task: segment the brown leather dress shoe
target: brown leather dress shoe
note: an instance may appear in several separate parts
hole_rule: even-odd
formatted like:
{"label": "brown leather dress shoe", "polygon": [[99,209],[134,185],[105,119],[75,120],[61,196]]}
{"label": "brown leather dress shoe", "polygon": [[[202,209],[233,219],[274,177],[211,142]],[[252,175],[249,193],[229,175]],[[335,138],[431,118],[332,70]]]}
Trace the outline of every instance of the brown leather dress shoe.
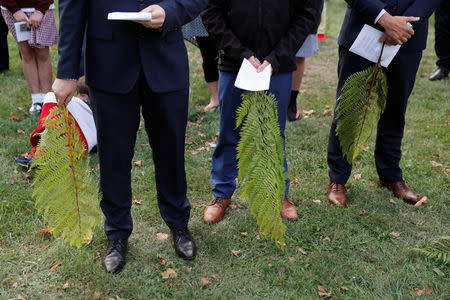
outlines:
{"label": "brown leather dress shoe", "polygon": [[281,217],[290,220],[297,220],[298,218],[298,216],[297,209],[288,195],[286,195],[281,204],[281,211],[280,213]]}
{"label": "brown leather dress shoe", "polygon": [[341,184],[337,184],[332,182],[329,183],[328,194],[328,199],[331,204],[338,206],[344,206],[344,208],[347,204],[347,200],[345,192],[345,186]]}
{"label": "brown leather dress shoe", "polygon": [[213,223],[217,222],[221,220],[224,214],[226,208],[229,204],[231,200],[232,199],[226,199],[218,197],[214,197],[205,209],[204,214],[204,220],[209,223]]}
{"label": "brown leather dress shoe", "polygon": [[416,194],[409,189],[406,184],[404,180],[399,181],[395,182],[385,182],[380,179],[379,182],[380,185],[386,187],[391,190],[393,191],[395,197],[402,199],[405,202],[409,204],[416,204],[419,200],[419,195]]}

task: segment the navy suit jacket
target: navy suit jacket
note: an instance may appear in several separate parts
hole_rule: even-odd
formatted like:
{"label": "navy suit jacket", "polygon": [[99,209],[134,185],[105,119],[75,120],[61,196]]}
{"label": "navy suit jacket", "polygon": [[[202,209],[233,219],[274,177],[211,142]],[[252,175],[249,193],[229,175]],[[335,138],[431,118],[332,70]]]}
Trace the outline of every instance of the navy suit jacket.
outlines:
{"label": "navy suit jacket", "polygon": [[348,3],[348,7],[338,40],[338,44],[347,48],[350,48],[363,26],[367,24],[384,31],[380,25],[375,25],[374,22],[381,10],[384,9],[393,16],[409,16],[420,17],[420,21],[411,23],[415,32],[412,38],[401,47],[401,51],[421,51],[426,48],[426,44],[428,31],[428,20],[434,11],[438,6],[441,0],[344,0]]}
{"label": "navy suit jacket", "polygon": [[[108,92],[122,94],[130,92],[134,87],[142,68],[150,88],[155,92],[162,93],[189,88],[189,71],[187,54],[181,31],[181,26],[193,19],[206,7],[208,0],[59,0],[60,21],[59,58],[57,77],[63,79],[77,79],[80,74],[80,61],[85,25],[87,35],[85,61],[86,65],[86,81],[89,86]],[[137,12],[153,4],[158,4],[165,10],[166,18],[162,28],[158,30],[146,28],[139,24],[129,21],[107,21],[107,13],[116,11]]]}

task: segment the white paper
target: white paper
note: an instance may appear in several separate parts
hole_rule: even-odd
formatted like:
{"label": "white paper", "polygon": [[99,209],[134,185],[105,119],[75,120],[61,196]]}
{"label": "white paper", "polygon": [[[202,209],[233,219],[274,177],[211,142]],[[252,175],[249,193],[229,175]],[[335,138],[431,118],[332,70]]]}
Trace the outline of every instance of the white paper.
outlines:
{"label": "white paper", "polygon": [[256,68],[246,59],[244,59],[239,71],[235,82],[235,86],[241,89],[249,91],[261,91],[268,90],[270,85],[271,73],[272,69],[270,64],[261,72],[257,74]]}
{"label": "white paper", "polygon": [[[367,59],[377,64],[379,57],[382,48],[382,44],[379,40],[384,33],[366,24],[361,31],[353,44],[350,49],[350,51]],[[392,46],[390,45],[385,45],[381,61],[381,65],[384,67],[388,67],[391,62],[396,55],[399,50],[401,46],[399,45]]]}
{"label": "white paper", "polygon": [[137,12],[112,12],[108,14],[108,20],[118,20],[137,21],[151,21],[152,19],[152,15],[151,13]]}
{"label": "white paper", "polygon": [[30,31],[21,31],[21,26],[23,27],[22,25],[26,26],[27,24],[28,23],[24,21],[22,22],[18,22],[14,23],[16,33],[17,41],[17,42],[28,41],[30,38]]}

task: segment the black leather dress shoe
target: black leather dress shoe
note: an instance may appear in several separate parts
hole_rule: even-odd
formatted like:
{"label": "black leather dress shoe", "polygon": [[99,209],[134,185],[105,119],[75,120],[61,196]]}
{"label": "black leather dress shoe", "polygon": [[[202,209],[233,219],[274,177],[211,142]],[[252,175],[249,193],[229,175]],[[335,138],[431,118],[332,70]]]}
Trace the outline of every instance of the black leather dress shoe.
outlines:
{"label": "black leather dress shoe", "polygon": [[195,258],[197,248],[190,233],[187,228],[183,230],[172,230],[173,239],[175,251],[176,251],[177,255],[186,260],[191,260]]}
{"label": "black leather dress shoe", "polygon": [[125,257],[127,249],[128,240],[108,240],[107,248],[102,264],[105,269],[108,273],[118,273],[124,266],[126,262]]}
{"label": "black leather dress shoe", "polygon": [[436,72],[432,74],[429,78],[430,81],[434,81],[438,80],[449,79],[449,70],[443,69],[445,68],[440,67]]}

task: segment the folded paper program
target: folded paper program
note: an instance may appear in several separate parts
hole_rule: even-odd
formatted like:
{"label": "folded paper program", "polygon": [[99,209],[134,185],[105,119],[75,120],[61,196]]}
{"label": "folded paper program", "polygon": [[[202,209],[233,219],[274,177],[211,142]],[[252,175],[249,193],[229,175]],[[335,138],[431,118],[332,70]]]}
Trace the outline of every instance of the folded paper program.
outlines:
{"label": "folded paper program", "polygon": [[151,21],[152,19],[152,15],[151,13],[137,12],[112,12],[108,14],[108,20],[116,20],[135,21]]}

